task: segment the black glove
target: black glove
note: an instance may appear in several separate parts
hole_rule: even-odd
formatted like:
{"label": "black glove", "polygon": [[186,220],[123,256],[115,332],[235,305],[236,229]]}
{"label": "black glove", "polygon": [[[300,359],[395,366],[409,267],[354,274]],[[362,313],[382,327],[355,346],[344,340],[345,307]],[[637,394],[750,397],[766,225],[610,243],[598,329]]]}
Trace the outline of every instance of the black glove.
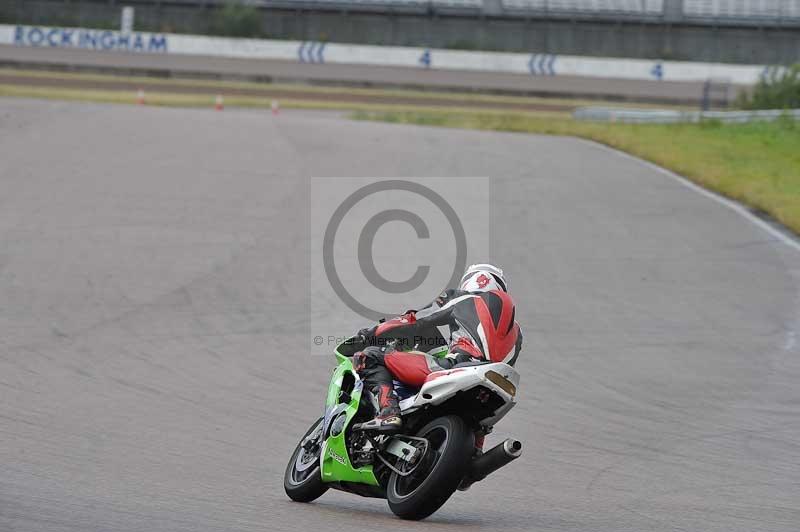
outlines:
{"label": "black glove", "polygon": [[377,325],[372,327],[360,329],[356,334],[356,337],[360,339],[365,343],[371,339],[375,337],[375,333],[377,328]]}

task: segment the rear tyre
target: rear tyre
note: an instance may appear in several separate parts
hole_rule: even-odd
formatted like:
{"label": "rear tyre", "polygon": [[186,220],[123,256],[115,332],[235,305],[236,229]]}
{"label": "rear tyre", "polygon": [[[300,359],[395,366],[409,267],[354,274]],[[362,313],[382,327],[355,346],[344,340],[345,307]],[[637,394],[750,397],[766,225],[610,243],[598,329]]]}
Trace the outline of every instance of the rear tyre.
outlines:
{"label": "rear tyre", "polygon": [[322,480],[320,466],[320,456],[322,441],[323,418],[319,418],[312,426],[297,445],[287,466],[284,477],[284,486],[286,494],[293,500],[297,502],[311,502],[327,491],[328,487]]}
{"label": "rear tyre", "polygon": [[474,446],[474,434],[459,416],[445,416],[434,420],[423,427],[415,436],[429,439],[429,448],[417,469],[411,475],[404,477],[395,473],[390,476],[387,488],[387,497],[389,506],[393,513],[404,519],[415,520],[424,519],[440,508],[454,492],[460,483],[470,460]]}

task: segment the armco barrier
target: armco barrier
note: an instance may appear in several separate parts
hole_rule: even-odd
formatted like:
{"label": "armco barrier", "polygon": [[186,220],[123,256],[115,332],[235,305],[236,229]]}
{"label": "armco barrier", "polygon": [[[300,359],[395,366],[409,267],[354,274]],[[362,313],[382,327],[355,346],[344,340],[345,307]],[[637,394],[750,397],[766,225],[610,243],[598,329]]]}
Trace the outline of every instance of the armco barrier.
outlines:
{"label": "armco barrier", "polygon": [[724,122],[734,122],[739,123],[757,121],[770,121],[775,120],[784,115],[790,116],[796,120],[800,119],[800,109],[788,110],[729,111],[682,111],[592,107],[583,107],[575,110],[573,114],[574,119],[589,121],[638,123],[661,123],[698,122],[702,120],[718,120]]}
{"label": "armco barrier", "polygon": [[602,58],[535,53],[527,54],[340,44],[336,43],[243,39],[173,34],[161,34],[134,32],[127,34],[115,31],[90,29],[0,25],[0,44],[46,48],[77,48],[104,51],[118,51],[155,54],[177,54],[294,61],[306,63],[351,64],[512,73],[536,76],[573,76],[637,80],[700,81],[713,78],[740,85],[755,84],[768,67],[757,65],[740,65],[613,58]]}

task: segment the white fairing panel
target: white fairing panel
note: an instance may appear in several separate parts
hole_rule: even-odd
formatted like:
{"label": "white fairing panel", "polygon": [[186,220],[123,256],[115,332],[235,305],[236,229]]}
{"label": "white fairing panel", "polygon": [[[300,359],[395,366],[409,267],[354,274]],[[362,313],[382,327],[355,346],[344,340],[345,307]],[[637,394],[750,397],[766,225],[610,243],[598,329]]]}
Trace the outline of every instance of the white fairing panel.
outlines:
{"label": "white fairing panel", "polygon": [[486,372],[493,371],[504,377],[517,387],[519,383],[519,374],[513,367],[503,363],[494,363],[439,371],[432,374],[421,388],[417,394],[400,402],[400,406],[403,414],[411,413],[425,405],[438,405],[451,398],[459,391],[466,390],[479,386],[485,387],[493,391],[505,401],[505,405],[499,409],[491,419],[491,425],[505,415],[514,405],[516,401],[514,396],[510,395],[499,386],[486,378]]}

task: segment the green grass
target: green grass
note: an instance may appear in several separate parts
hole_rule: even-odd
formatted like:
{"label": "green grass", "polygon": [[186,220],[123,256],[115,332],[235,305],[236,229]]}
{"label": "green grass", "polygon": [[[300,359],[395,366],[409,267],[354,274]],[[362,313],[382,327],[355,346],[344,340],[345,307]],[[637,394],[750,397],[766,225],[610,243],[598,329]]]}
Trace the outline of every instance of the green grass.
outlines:
{"label": "green grass", "polygon": [[[284,93],[289,91],[299,95],[304,95],[309,99],[332,99],[341,94],[367,97],[378,96],[384,98],[422,98],[434,104],[440,102],[457,103],[467,109],[476,104],[540,104],[544,106],[567,105],[576,107],[597,104],[595,100],[486,94],[474,92],[442,91],[425,91],[421,90],[323,86],[286,83],[272,83],[245,81],[213,80],[184,78],[165,78],[88,73],[0,68],[0,72],[3,76],[32,78],[44,81],[81,81],[89,83],[99,81],[127,82],[134,86],[144,86],[148,92],[151,90],[158,91],[160,87],[176,89],[186,88],[207,90],[214,94],[220,93],[225,94],[227,90],[256,90],[264,93],[265,98],[272,93]],[[687,109],[686,106],[631,103],[615,103],[616,107]]]}
{"label": "green grass", "polygon": [[446,111],[370,112],[361,111],[352,116],[357,119],[409,124],[572,136],[587,138],[630,153],[677,172],[704,187],[713,190],[769,215],[800,235],[800,123],[787,118],[770,123],[728,124],[712,121],[696,124],[648,124],[596,123],[510,114],[459,113]]}
{"label": "green grass", "polygon": [[[136,91],[100,89],[92,90],[43,86],[30,86],[0,83],[0,97],[18,97],[123,104],[136,104]],[[334,98],[320,95],[314,98],[279,98],[280,108],[335,110],[362,112],[392,111],[401,112],[422,111],[436,106],[435,101],[429,105],[419,105],[338,101]],[[179,107],[213,107],[216,94],[226,94],[221,90],[209,90],[207,94],[162,92],[149,89],[146,93],[146,104],[154,106]],[[224,107],[257,108],[270,108],[272,99],[269,95],[258,96],[224,95]],[[463,106],[451,107],[454,111],[466,114],[479,112],[490,114],[504,112],[493,110],[481,110],[469,107],[465,102]],[[531,115],[556,118],[565,118],[569,116],[567,112],[553,111],[537,111]]]}

